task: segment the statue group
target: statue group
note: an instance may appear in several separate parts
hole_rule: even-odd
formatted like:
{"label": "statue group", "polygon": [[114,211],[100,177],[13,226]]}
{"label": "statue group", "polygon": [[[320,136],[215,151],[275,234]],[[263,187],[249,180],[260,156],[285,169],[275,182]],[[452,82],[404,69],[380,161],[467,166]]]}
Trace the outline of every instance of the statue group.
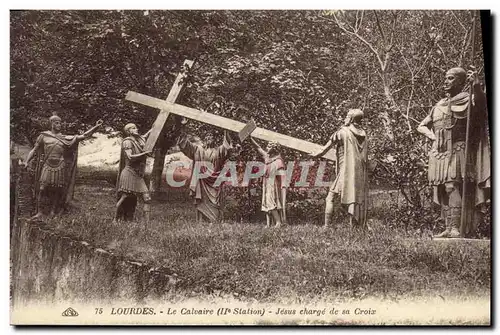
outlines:
{"label": "statue group", "polygon": [[[478,223],[482,218],[481,206],[490,199],[490,151],[488,138],[486,98],[475,71],[466,72],[463,68],[451,68],[445,75],[444,85],[446,96],[436,104],[416,129],[433,143],[429,152],[428,181],[433,190],[433,202],[440,206],[446,229],[435,237],[453,238],[473,235]],[[318,151],[309,153],[313,158],[321,157],[332,148],[336,149],[337,174],[329,189],[325,203],[324,226],[331,225],[335,202],[340,202],[341,206],[350,217],[351,225],[363,228],[367,227],[368,162],[368,137],[361,125],[365,114],[359,109],[350,109],[347,114],[344,125],[334,132],[327,143]],[[103,122],[99,120],[95,126],[82,135],[61,135],[61,118],[53,115],[50,119],[51,130],[40,134],[25,163],[34,170],[37,210],[33,220],[43,220],[48,216],[60,214],[72,193],[76,169],[78,143],[92,135]],[[214,223],[221,221],[221,186],[214,183],[227,161],[235,159],[240,154],[241,146],[227,131],[221,145],[208,147],[200,142],[189,140],[188,134],[182,132],[177,143],[181,151],[194,162],[210,162],[210,169],[203,171],[210,177],[197,180],[189,189],[194,201],[197,222],[206,221]],[[144,149],[151,130],[140,136],[136,124],[130,123],[123,130],[125,136],[121,144],[119,168],[116,188],[117,198],[114,222],[133,220],[138,198],[144,203],[144,222],[150,222],[151,195],[144,179],[146,159],[151,152]],[[265,164],[261,210],[266,213],[267,225],[280,226],[286,222],[286,185],[283,174],[276,173],[286,167],[278,143],[270,141],[264,150],[252,137],[251,140]],[[472,93],[463,91],[468,82]]]}

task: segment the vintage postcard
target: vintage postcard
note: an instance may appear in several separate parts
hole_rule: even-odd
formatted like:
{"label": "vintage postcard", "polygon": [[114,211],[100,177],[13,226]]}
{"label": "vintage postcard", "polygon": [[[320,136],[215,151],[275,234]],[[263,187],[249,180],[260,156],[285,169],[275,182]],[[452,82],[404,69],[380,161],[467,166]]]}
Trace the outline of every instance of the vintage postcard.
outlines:
{"label": "vintage postcard", "polygon": [[491,326],[491,147],[489,133],[492,37],[490,11],[468,10],[14,10],[10,11],[10,321],[12,325],[411,325]]}

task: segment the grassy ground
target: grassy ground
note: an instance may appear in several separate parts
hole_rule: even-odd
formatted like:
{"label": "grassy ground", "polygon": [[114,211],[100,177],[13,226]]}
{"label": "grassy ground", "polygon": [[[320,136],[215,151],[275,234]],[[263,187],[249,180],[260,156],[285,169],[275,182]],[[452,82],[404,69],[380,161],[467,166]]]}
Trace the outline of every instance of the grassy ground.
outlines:
{"label": "grassy ground", "polygon": [[[64,217],[51,219],[51,223],[67,234],[80,238],[94,245],[161,268],[178,278],[177,288],[194,296],[206,294],[230,295],[263,301],[274,301],[279,296],[296,297],[297,301],[318,297],[353,298],[374,297],[398,299],[404,296],[453,295],[489,295],[490,283],[490,245],[484,242],[441,242],[409,238],[401,232],[384,228],[382,221],[374,223],[370,232],[362,233],[340,225],[327,229],[311,224],[286,226],[279,229],[266,227],[262,224],[225,223],[220,225],[196,224],[191,202],[154,203],[152,207],[152,222],[147,226],[141,221],[117,224],[112,223],[115,199],[113,187],[77,186],[75,207]],[[137,215],[142,216],[140,203]]]}

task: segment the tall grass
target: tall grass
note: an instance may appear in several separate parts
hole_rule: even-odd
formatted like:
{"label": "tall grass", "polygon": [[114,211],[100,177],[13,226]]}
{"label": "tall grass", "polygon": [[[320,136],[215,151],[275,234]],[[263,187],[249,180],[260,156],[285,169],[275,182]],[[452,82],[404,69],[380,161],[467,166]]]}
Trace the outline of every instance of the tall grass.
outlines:
{"label": "tall grass", "polygon": [[[153,204],[151,216],[152,220],[148,225],[141,221],[113,224],[112,221],[116,199],[112,188],[79,185],[76,190],[77,205],[67,215],[50,220],[63,234],[71,235],[97,246],[156,267],[177,278],[176,288],[189,295],[214,294],[273,301],[280,296],[295,297],[299,300],[317,297],[358,298],[377,296],[394,299],[408,294],[413,296],[433,294],[474,295],[488,293],[490,286],[490,245],[484,242],[442,242],[410,238],[401,231],[387,228],[382,221],[373,222],[371,231],[361,232],[342,224],[327,229],[313,224],[306,224],[268,228],[261,224],[224,223],[211,225],[195,223],[195,214],[191,202],[163,202]],[[142,214],[140,203],[136,214],[140,218]]]}

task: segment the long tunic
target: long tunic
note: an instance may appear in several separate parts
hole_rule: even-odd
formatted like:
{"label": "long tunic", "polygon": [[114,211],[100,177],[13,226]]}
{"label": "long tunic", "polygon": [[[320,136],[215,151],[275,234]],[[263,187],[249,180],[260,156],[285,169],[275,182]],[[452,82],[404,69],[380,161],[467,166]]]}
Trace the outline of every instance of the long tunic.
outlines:
{"label": "long tunic", "polygon": [[198,162],[202,162],[205,164],[200,164],[202,171],[197,171],[193,168],[191,176],[191,181],[196,173],[205,173],[210,175],[207,178],[197,179],[196,183],[190,185],[190,193],[193,198],[197,210],[199,211],[212,222],[219,222],[221,215],[222,185],[213,186],[223,168],[228,157],[231,146],[225,139],[222,145],[216,148],[205,149],[202,146],[196,145],[188,141],[186,136],[181,136],[178,144],[182,152],[194,162],[193,166]]}
{"label": "long tunic", "polygon": [[143,150],[145,143],[144,139],[140,136],[136,137],[131,136],[124,139],[121,146],[120,167],[120,173],[118,181],[117,190],[119,194],[121,193],[140,194],[148,192],[148,190],[144,178],[146,163],[146,156],[137,157],[129,159],[124,150],[131,150],[131,154],[135,155],[143,152]]}
{"label": "long tunic", "polygon": [[365,132],[351,124],[350,126],[345,126],[331,136],[331,140],[337,144],[337,176],[330,188],[330,192],[336,193],[340,195],[341,204],[346,206],[349,214],[361,225],[365,225],[366,221],[368,183],[367,168],[367,150],[368,146]]}
{"label": "long tunic", "polygon": [[274,210],[281,210],[283,207],[283,196],[281,191],[282,183],[282,175],[277,175],[277,171],[285,169],[284,163],[280,155],[273,157],[265,156],[265,174],[263,179],[262,190],[262,211],[267,212]]}

